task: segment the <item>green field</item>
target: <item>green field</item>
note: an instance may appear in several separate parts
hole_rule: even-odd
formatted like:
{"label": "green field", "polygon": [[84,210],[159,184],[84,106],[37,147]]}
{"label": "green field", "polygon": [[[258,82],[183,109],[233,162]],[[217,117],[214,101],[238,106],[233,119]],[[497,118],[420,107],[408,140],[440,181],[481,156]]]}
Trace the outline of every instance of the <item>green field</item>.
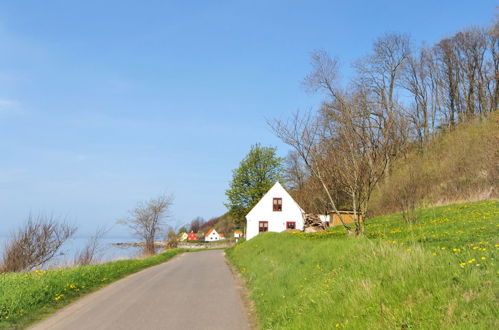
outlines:
{"label": "green field", "polygon": [[488,201],[431,208],[420,211],[420,221],[414,225],[404,224],[399,214],[371,219],[367,225],[365,238],[347,237],[341,227],[334,228],[327,232],[315,234],[293,233],[267,233],[227,250],[228,258],[245,278],[255,305],[260,326],[264,329],[328,329],[333,328],[368,329],[402,328],[431,329],[453,328],[464,329],[476,328],[485,329],[499,328],[498,315],[498,271],[496,256],[499,245],[499,201]]}
{"label": "green field", "polygon": [[14,273],[0,274],[0,328],[23,328],[46,315],[51,313],[86,293],[93,291],[125,276],[151,266],[159,264],[186,250],[178,249],[173,249],[157,255],[143,259],[123,260],[101,264],[54,270],[38,270],[27,273]]}

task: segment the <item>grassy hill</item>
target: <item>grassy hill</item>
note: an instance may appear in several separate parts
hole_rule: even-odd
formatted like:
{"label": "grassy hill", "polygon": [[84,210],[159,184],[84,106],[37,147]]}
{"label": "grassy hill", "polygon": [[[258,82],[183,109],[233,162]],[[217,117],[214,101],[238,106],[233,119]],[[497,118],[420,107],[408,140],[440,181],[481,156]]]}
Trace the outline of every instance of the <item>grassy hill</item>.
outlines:
{"label": "grassy hill", "polygon": [[422,206],[432,206],[460,202],[469,202],[495,198],[499,197],[497,186],[499,179],[499,110],[482,118],[478,118],[462,123],[450,131],[443,131],[435,135],[423,144],[413,143],[405,155],[393,163],[387,176],[374,191],[370,204],[370,211],[372,215],[384,215],[403,210],[401,203],[411,201]]}
{"label": "grassy hill", "polygon": [[293,329],[368,328],[372,329],[397,328],[439,329],[444,328],[498,328],[498,269],[496,259],[499,240],[499,201],[487,201],[430,208],[420,211],[420,222],[411,225],[403,223],[400,216],[396,214],[372,219],[366,228],[366,238],[346,237],[341,227],[320,234],[288,233],[267,233],[227,250],[227,256],[246,279],[252,299],[255,303],[260,325],[263,329]]}

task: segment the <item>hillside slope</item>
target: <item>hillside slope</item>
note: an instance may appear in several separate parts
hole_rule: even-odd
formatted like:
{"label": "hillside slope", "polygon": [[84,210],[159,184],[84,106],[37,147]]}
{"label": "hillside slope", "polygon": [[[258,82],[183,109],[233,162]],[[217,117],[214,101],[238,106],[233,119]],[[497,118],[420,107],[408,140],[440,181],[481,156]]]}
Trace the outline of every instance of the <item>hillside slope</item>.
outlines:
{"label": "hillside slope", "polygon": [[266,233],[226,251],[228,258],[239,270],[246,280],[257,311],[261,327],[265,329],[293,329],[368,328],[372,329],[397,328],[422,328],[426,329],[455,328],[495,328],[499,326],[496,294],[498,290],[496,252],[499,245],[499,201],[459,204],[423,210],[421,214],[422,221],[414,225],[403,225],[399,214],[373,219],[366,229],[368,238],[359,239],[346,237],[339,227],[321,234],[287,233]]}
{"label": "hillside slope", "polygon": [[499,194],[497,187],[499,180],[499,112],[497,111],[485,117],[460,124],[454,130],[442,132],[434,136],[422,145],[414,144],[407,154],[393,163],[387,176],[374,192],[370,205],[371,215],[382,215],[402,211],[406,204],[412,202],[420,206],[432,206],[460,202],[467,202],[498,198]]}

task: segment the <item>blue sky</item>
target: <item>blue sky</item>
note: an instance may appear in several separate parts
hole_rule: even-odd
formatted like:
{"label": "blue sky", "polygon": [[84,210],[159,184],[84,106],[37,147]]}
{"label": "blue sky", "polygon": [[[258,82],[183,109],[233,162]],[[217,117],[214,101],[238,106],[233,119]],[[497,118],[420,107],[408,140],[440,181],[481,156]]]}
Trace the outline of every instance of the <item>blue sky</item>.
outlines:
{"label": "blue sky", "polygon": [[[175,202],[171,214],[174,224],[186,223],[198,215],[207,218],[223,214],[226,189],[234,169],[254,143],[277,146],[281,155],[287,154],[287,147],[281,144],[267,126],[266,119],[288,117],[294,110],[315,108],[321,99],[305,92],[299,84],[309,70],[309,53],[321,48],[340,58],[348,77],[350,63],[369,52],[373,40],[385,32],[409,33],[417,45],[423,41],[432,43],[469,25],[482,25],[490,23],[497,9],[495,1],[216,1],[16,1],[0,2],[0,235],[8,234],[32,212],[65,217],[79,225],[81,234],[91,233],[99,225],[112,225],[138,202],[165,192],[174,194]],[[124,235],[127,229],[114,226],[111,235]]]}

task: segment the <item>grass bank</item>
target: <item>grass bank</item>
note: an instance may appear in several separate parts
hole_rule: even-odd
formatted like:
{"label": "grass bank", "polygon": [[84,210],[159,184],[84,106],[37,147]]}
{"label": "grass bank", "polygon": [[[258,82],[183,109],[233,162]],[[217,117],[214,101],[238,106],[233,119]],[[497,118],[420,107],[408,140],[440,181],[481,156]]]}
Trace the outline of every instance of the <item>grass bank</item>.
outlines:
{"label": "grass bank", "polygon": [[479,202],[426,209],[421,211],[421,221],[413,225],[403,224],[399,214],[373,219],[368,226],[366,238],[359,239],[346,237],[340,227],[322,234],[267,233],[227,250],[227,256],[246,279],[259,319],[260,326],[265,329],[294,329],[367,328],[371,329],[398,328],[438,329],[445,328],[498,328],[498,270],[496,260],[499,232],[499,202]]}
{"label": "grass bank", "polygon": [[173,249],[154,256],[143,259],[120,260],[101,264],[54,270],[38,270],[27,273],[9,273],[0,275],[0,328],[23,328],[60,308],[79,297],[126,276],[151,266],[157,265],[170,259],[174,256],[187,250],[179,249]]}

